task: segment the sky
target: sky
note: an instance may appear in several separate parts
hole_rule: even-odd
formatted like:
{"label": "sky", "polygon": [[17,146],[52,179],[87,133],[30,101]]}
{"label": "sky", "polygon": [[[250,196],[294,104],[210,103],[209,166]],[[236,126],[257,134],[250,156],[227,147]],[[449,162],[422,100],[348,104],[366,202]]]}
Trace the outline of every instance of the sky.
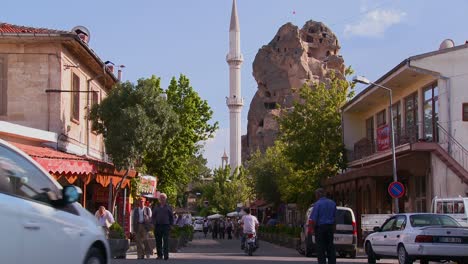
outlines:
{"label": "sky", "polygon": [[[229,92],[229,68],[225,60],[228,49],[228,37],[232,0],[85,0],[68,2],[61,0],[2,0],[0,22],[36,27],[65,30],[69,30],[78,25],[86,26],[91,32],[90,46],[103,61],[109,60],[118,65],[125,65],[123,79],[133,82],[140,78],[145,78],[155,75],[161,78],[163,87],[167,87],[171,78],[184,74],[189,78],[193,87],[208,103],[214,112],[212,121],[218,121],[220,126],[215,137],[205,143],[204,155],[208,160],[208,168],[220,167],[224,148],[229,155],[229,115],[225,100]],[[301,28],[308,19],[323,22],[335,33],[341,46],[340,52],[347,66],[351,65],[357,74],[365,76],[372,81],[378,79],[403,60],[411,56],[436,50],[444,39],[452,39],[456,45],[464,44],[468,37],[466,14],[468,14],[468,0],[437,1],[433,0],[328,0],[324,1],[308,0],[237,0],[237,4],[241,34],[241,50],[244,56],[241,87],[245,103],[242,113],[242,132],[246,134],[248,108],[257,88],[252,72],[252,63],[259,49],[270,42],[283,24],[291,22]],[[357,85],[357,92],[366,87]]]}

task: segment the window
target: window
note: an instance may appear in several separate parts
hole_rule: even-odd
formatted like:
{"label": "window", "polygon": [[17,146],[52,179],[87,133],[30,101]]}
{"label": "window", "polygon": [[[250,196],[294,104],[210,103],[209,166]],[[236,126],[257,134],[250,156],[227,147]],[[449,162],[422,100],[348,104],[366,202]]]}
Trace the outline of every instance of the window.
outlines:
{"label": "window", "polygon": [[462,115],[463,121],[468,121],[468,103],[463,103],[462,108],[462,112],[463,110]]}
{"label": "window", "polygon": [[6,80],[7,76],[6,69],[6,62],[4,58],[0,56],[0,115],[6,115],[7,111],[7,84]]}
{"label": "window", "polygon": [[437,124],[438,120],[438,87],[436,83],[429,86],[424,89],[424,99],[423,110],[424,115],[423,119],[424,123],[424,138],[428,141],[437,141],[438,139],[437,134],[438,136],[438,128]]}
{"label": "window", "polygon": [[313,37],[309,35],[307,35],[306,38],[306,42],[313,43],[314,41],[313,42]]}
{"label": "window", "polygon": [[386,124],[386,111],[385,109],[383,110],[378,113],[377,114],[377,127],[379,127]]}
{"label": "window", "polygon": [[264,119],[260,120],[259,125],[259,127],[263,127],[264,125],[264,120],[262,120]]}
{"label": "window", "polygon": [[374,142],[374,127],[373,116],[369,118],[365,121],[366,123],[366,137],[370,142]]}
{"label": "window", "polygon": [[417,112],[418,106],[417,92],[414,93],[405,98],[404,102],[405,112],[405,132],[407,137],[418,139],[418,129],[417,125],[418,121],[418,116]]}
{"label": "window", "polygon": [[91,96],[91,106],[93,106],[99,104],[99,92],[97,91],[92,91]]}
{"label": "window", "polygon": [[394,222],[395,224],[396,218],[394,217],[388,220],[383,224],[382,229],[381,231],[383,232],[387,231],[391,231],[393,228]]}
{"label": "window", "polygon": [[265,102],[264,105],[266,109],[271,109],[269,110],[276,109],[276,103],[274,102]]}
{"label": "window", "polygon": [[28,160],[10,149],[0,145],[0,155],[1,159],[0,166],[0,192],[9,194],[31,200],[51,205],[53,201],[61,198],[61,193],[59,190],[48,177]]}
{"label": "window", "polygon": [[393,124],[395,128],[394,133],[395,131],[395,142],[399,142],[400,137],[401,133],[400,134],[401,128],[401,106],[400,102],[396,102],[398,103],[393,104],[392,109],[393,120]]}
{"label": "window", "polygon": [[397,216],[395,223],[395,224],[392,230],[396,231],[403,230],[405,229],[406,221],[406,216],[402,215],[401,216]]}
{"label": "window", "polygon": [[73,73],[72,76],[72,92],[71,99],[72,97],[71,104],[71,119],[76,122],[79,122],[79,118],[80,100],[80,92],[79,94],[80,88],[80,79],[77,75]]}
{"label": "window", "polygon": [[418,176],[420,177],[415,177],[415,198],[416,212],[426,212],[426,184],[425,177],[423,176]]}

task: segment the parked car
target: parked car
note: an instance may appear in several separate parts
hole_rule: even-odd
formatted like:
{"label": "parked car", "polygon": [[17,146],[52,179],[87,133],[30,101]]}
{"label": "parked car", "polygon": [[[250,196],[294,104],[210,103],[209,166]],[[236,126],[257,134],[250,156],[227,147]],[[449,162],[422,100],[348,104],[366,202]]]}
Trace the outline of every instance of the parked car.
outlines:
{"label": "parked car", "polygon": [[[334,235],[334,241],[335,247],[339,257],[344,257],[348,256],[355,259],[357,250],[357,230],[356,221],[354,213],[352,209],[348,207],[337,207],[336,216],[336,231]],[[313,208],[313,206],[307,210],[304,224],[302,229],[301,236],[301,242],[298,251],[302,254],[306,255],[307,257],[311,257],[315,252],[316,245],[315,244],[315,238],[312,234],[308,234],[307,230],[308,220]]]}
{"label": "parked car", "polygon": [[377,259],[386,258],[398,258],[399,264],[409,264],[416,260],[420,260],[421,264],[426,264],[430,261],[456,261],[459,263],[468,263],[468,229],[463,227],[454,219],[448,215],[427,213],[409,213],[407,214],[398,214],[390,218],[380,227],[375,227],[375,233],[370,234],[365,240],[364,244],[366,253],[368,257],[368,263],[375,263]]}
{"label": "parked car", "polygon": [[194,231],[198,231],[202,232],[203,230],[203,220],[195,220],[193,225]]}
{"label": "parked car", "polygon": [[72,186],[61,187],[59,183],[55,180],[31,158],[7,142],[0,139],[0,231],[2,235],[0,239],[1,257],[2,263],[70,263],[83,264],[98,263],[102,264],[109,263],[109,247],[102,228],[98,226],[94,216],[76,202],[80,197],[81,191],[78,187]]}

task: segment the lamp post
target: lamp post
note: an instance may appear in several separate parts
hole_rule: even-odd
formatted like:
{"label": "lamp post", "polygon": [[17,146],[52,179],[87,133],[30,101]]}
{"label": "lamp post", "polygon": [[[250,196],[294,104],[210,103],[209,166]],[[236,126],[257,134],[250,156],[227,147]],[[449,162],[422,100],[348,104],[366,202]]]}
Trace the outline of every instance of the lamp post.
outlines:
{"label": "lamp post", "polygon": [[[354,83],[360,83],[368,85],[371,84],[375,86],[386,90],[389,92],[390,106],[390,115],[391,137],[391,142],[393,169],[393,181],[396,182],[398,181],[397,174],[396,165],[395,144],[394,124],[393,123],[393,108],[392,110],[393,105],[392,90],[389,88],[370,81],[366,78],[362,76],[356,76],[352,79]],[[394,205],[395,209],[394,210],[397,215],[399,212],[399,207],[398,198],[394,198]]]}

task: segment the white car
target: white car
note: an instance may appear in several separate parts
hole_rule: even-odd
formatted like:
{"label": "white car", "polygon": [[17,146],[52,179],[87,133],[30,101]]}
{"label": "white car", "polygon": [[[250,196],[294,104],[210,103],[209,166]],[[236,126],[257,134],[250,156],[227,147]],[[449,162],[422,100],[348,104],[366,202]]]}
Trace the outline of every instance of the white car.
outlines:
{"label": "white car", "polygon": [[198,231],[202,232],[203,230],[203,220],[195,220],[193,225],[194,231]]}
{"label": "white car", "polygon": [[64,263],[89,264],[93,263],[100,264],[109,263],[109,247],[102,228],[98,226],[95,217],[76,202],[80,198],[81,191],[78,187],[72,186],[61,187],[56,181],[31,158],[7,142],[0,139],[0,233],[1,263]]}
{"label": "white car", "polygon": [[374,263],[381,258],[398,258],[399,264],[409,264],[418,259],[420,260],[421,264],[426,264],[430,261],[456,261],[459,263],[468,263],[468,229],[463,227],[449,216],[441,214],[421,213],[409,213],[407,214],[398,214],[390,218],[380,227],[375,227],[375,232],[366,237],[365,242],[365,250],[368,257],[368,263]]}

